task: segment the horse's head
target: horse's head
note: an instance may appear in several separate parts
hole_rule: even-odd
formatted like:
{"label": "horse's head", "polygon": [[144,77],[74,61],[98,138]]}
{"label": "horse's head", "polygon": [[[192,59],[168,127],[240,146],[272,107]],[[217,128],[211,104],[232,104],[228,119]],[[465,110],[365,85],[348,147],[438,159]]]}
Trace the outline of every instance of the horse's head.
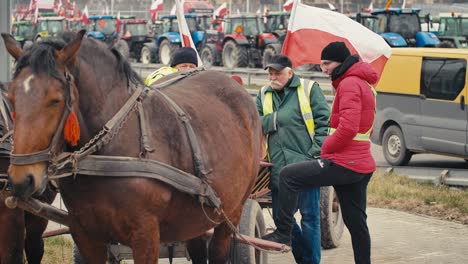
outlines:
{"label": "horse's head", "polygon": [[74,65],[84,32],[83,30],[77,34],[76,38],[67,44],[55,41],[36,43],[26,51],[21,50],[12,36],[7,34],[2,34],[7,51],[17,60],[15,72],[12,81],[9,86],[8,96],[13,106],[15,124],[13,137],[14,143],[9,170],[9,175],[15,196],[28,197],[34,193],[43,191],[47,182],[47,168],[51,157],[63,150],[64,142],[63,129],[68,117],[75,112],[77,92],[69,69]]}

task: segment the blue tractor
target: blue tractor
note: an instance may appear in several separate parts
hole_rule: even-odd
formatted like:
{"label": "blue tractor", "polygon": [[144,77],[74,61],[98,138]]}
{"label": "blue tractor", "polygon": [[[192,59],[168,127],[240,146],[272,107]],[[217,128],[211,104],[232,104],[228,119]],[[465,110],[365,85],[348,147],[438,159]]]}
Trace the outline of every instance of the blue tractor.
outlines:
{"label": "blue tractor", "polygon": [[110,42],[114,41],[117,36],[117,17],[110,15],[105,15],[101,16],[89,16],[89,23],[87,26],[87,38],[93,38],[98,39],[105,42],[109,44]]}
{"label": "blue tractor", "polygon": [[[142,50],[142,54],[145,52],[154,54],[158,54],[157,59],[152,59],[152,61],[158,61],[161,63],[166,65],[170,63],[170,60],[174,51],[181,46],[181,37],[179,31],[177,18],[175,15],[161,16],[162,24],[162,32],[155,37],[154,43],[146,43]],[[193,41],[198,50],[202,47],[205,41],[205,31],[211,26],[211,15],[202,15],[191,13],[189,14],[185,14],[185,18]],[[156,56],[150,56],[153,58]]]}
{"label": "blue tractor", "polygon": [[419,14],[421,9],[417,8],[386,8],[384,9],[379,9],[373,10],[371,14],[377,17],[378,21],[376,28],[375,26],[376,33],[380,34],[391,47],[436,47],[440,42],[436,35],[431,32],[422,32]]}

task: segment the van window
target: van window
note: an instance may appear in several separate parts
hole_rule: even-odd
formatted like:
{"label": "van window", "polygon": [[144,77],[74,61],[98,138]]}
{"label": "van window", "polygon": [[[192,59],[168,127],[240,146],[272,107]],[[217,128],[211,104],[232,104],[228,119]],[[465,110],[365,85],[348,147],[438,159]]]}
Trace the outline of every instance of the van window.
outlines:
{"label": "van window", "polygon": [[435,58],[429,58],[425,57],[423,61],[421,76],[421,83],[420,88],[422,94],[429,98],[447,100],[454,100],[465,87],[466,71],[467,62],[463,59]]}

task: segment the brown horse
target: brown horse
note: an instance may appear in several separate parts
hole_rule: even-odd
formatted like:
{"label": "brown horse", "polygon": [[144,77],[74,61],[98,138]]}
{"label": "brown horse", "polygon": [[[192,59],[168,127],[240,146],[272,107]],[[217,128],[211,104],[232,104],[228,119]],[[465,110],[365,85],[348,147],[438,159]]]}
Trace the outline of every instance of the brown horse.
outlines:
{"label": "brown horse", "polygon": [[[44,247],[42,235],[47,226],[48,221],[42,218],[26,212],[18,208],[14,209],[10,209],[5,206],[4,197],[7,194],[0,191],[0,264],[15,263],[23,263],[23,250],[25,250],[28,263],[41,263],[44,252]],[[0,137],[6,135],[12,128],[12,122],[8,105],[3,94],[6,89],[6,85],[0,84],[0,118]],[[0,174],[6,175],[10,162],[10,157],[11,145],[10,141],[6,140],[0,143]],[[51,203],[55,197],[56,193],[49,188],[38,198],[44,202]],[[0,181],[0,190],[5,189],[6,181]]]}
{"label": "brown horse", "polygon": [[[86,263],[104,263],[106,259],[106,243],[119,242],[132,248],[135,263],[158,263],[160,242],[183,241],[198,237],[211,228],[216,228],[209,247],[209,263],[225,263],[228,254],[231,234],[230,222],[235,226],[239,223],[244,201],[248,198],[258,172],[261,147],[261,128],[258,114],[250,96],[240,85],[224,74],[210,71],[189,74],[164,88],[149,90],[142,102],[144,117],[137,111],[130,111],[115,136],[95,153],[99,155],[143,157],[162,162],[192,174],[199,173],[197,160],[184,125],[174,108],[164,96],[170,97],[187,115],[202,152],[201,158],[205,169],[200,170],[221,201],[221,214],[206,205],[202,207],[196,197],[180,191],[162,181],[141,177],[123,177],[117,173],[102,177],[79,175],[61,178],[59,182],[60,191],[71,217],[70,231]],[[13,156],[21,154],[32,154],[49,148],[53,156],[70,149],[70,144],[66,142],[61,130],[67,108],[78,117],[81,137],[76,149],[82,147],[100,132],[107,133],[103,127],[124,104],[141,84],[136,74],[118,53],[93,40],[82,39],[83,31],[66,44],[55,42],[43,42],[34,44],[30,53],[23,53],[10,35],[3,34],[8,52],[18,61],[9,94],[16,115]],[[10,164],[9,174],[16,196],[27,197],[41,189],[47,179],[48,162],[41,159],[33,164],[20,165]],[[194,242],[189,251],[202,253],[198,262],[203,264],[204,249]],[[180,78],[177,73],[172,78]]]}

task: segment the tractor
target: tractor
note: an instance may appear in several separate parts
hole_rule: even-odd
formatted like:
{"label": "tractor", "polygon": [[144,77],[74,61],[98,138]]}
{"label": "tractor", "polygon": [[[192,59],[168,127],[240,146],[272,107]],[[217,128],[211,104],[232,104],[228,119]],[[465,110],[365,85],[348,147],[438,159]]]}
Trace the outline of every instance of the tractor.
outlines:
{"label": "tractor", "polygon": [[43,13],[37,18],[36,33],[34,40],[36,41],[40,41],[44,38],[57,36],[59,33],[64,32],[66,28],[66,24],[65,17],[58,16],[54,13]]}
{"label": "tractor", "polygon": [[287,31],[290,16],[290,12],[267,12],[264,17],[265,27],[265,31],[273,34],[278,38],[278,43],[274,43],[269,45],[264,49],[263,56],[263,66],[268,65],[270,61],[272,56],[276,55],[281,53],[283,43],[285,39]]}
{"label": "tractor", "polygon": [[468,48],[468,14],[456,14],[453,12],[447,14],[441,13],[439,16],[439,26],[437,34],[441,42],[440,47],[463,48]]}
{"label": "tractor", "polygon": [[370,13],[378,18],[378,24],[376,28],[375,27],[376,33],[380,34],[391,47],[436,47],[440,42],[436,35],[431,32],[422,32],[421,27],[421,23],[419,13],[421,9],[417,8],[393,8],[385,7],[387,8],[374,10]]}
{"label": "tractor", "polygon": [[226,17],[224,22],[223,33],[218,33],[206,38],[207,42],[201,50],[201,57],[204,64],[208,66],[213,65],[218,65],[222,62],[224,66],[231,69],[238,67],[252,67],[263,66],[262,56],[266,48],[273,44],[279,44],[278,38],[272,33],[265,33],[264,25],[261,17],[253,15],[235,15]]}
{"label": "tractor", "polygon": [[121,28],[118,30],[119,34],[119,39],[115,45],[116,49],[126,58],[132,58],[136,60],[140,60],[140,56],[143,46],[143,44],[151,40],[151,39],[148,33],[148,28],[146,20],[142,19],[121,19],[118,25]]}
{"label": "tractor", "polygon": [[[168,16],[162,16],[162,32],[156,36],[154,44],[150,44],[146,43],[142,49],[142,56],[148,54],[154,53],[158,54],[158,58],[159,62],[166,65],[170,63],[171,58],[174,51],[181,46],[181,37],[179,32],[178,21],[176,15],[170,15]],[[202,47],[205,40],[205,30],[210,27],[211,21],[211,15],[198,15],[193,13],[184,14],[193,41],[198,50]]]}
{"label": "tractor", "polygon": [[89,16],[89,23],[86,28],[87,28],[87,37],[97,39],[102,41],[108,44],[112,44],[116,38],[118,33],[117,32],[117,17],[112,15],[104,15],[102,16]]}
{"label": "tractor", "polygon": [[12,23],[12,34],[17,42],[20,43],[21,47],[23,48],[26,42],[31,42],[31,44],[34,40],[35,34],[35,28],[32,22],[28,20],[24,20],[20,21],[16,21]]}

